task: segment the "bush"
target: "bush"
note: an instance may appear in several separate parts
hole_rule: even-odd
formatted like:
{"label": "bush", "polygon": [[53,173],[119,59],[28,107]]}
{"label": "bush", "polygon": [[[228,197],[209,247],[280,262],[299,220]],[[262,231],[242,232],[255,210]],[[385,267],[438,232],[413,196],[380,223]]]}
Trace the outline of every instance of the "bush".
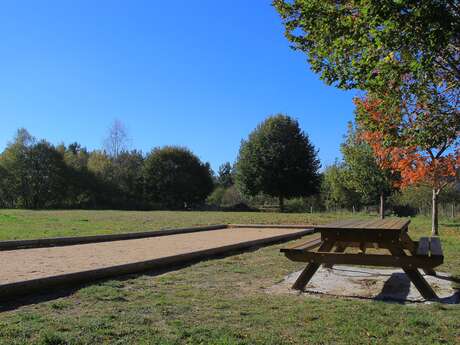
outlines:
{"label": "bush", "polygon": [[222,200],[226,191],[227,190],[223,187],[219,186],[220,187],[215,188],[211,195],[207,198],[206,202],[208,205],[215,206],[221,206],[222,202]]}
{"label": "bush", "polygon": [[242,212],[252,212],[259,211],[259,210],[250,206],[243,202],[230,206],[221,208],[223,211]]}
{"label": "bush", "polygon": [[231,186],[225,190],[225,192],[222,198],[221,206],[227,206],[225,207],[236,205],[236,204],[247,203],[247,201],[244,196],[240,193],[236,186]]}
{"label": "bush", "polygon": [[309,212],[310,210],[308,206],[303,198],[293,198],[295,199],[290,199],[286,200],[285,205],[285,212],[298,213],[300,213]]}

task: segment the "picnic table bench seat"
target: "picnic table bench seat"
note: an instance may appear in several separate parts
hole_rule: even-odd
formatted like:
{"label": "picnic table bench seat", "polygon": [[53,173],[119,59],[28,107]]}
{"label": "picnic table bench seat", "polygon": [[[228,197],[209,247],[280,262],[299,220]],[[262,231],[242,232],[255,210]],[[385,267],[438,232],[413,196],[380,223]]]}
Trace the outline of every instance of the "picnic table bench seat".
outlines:
{"label": "picnic table bench seat", "polygon": [[292,245],[286,248],[282,248],[280,251],[284,253],[291,252],[301,252],[307,250],[313,249],[321,245],[322,241],[320,235],[314,235],[306,241],[298,241]]}

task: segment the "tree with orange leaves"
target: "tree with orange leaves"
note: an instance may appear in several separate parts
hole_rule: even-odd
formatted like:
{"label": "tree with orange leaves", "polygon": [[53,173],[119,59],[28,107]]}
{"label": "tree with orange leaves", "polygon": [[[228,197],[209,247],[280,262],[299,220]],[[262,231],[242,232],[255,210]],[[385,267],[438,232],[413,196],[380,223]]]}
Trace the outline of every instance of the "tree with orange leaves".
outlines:
{"label": "tree with orange leaves", "polygon": [[[460,166],[460,143],[459,139],[460,127],[460,113],[457,106],[450,101],[444,107],[441,101],[433,98],[419,99],[415,102],[409,99],[403,99],[398,102],[391,102],[396,98],[368,94],[366,97],[355,99],[357,120],[364,130],[362,135],[372,148],[382,168],[391,170],[400,173],[400,178],[397,183],[402,188],[412,185],[424,183],[430,185],[432,189],[432,236],[439,236],[438,215],[438,197],[443,188],[455,180],[456,173]],[[434,109],[438,110],[436,112],[430,111]]]}

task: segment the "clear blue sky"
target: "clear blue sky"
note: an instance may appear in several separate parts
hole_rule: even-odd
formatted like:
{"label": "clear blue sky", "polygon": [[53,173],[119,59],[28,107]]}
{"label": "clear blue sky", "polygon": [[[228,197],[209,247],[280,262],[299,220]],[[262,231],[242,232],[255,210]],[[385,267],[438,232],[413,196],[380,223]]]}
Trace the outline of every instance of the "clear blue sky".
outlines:
{"label": "clear blue sky", "polygon": [[325,84],[310,71],[304,54],[290,50],[279,18],[269,0],[171,1],[149,0],[70,0],[42,1],[3,0],[0,5],[0,30],[2,37],[0,48],[0,149],[4,148],[19,127],[25,127],[36,137],[46,139],[55,144],[77,142],[91,149],[100,148],[110,123],[117,117],[125,124],[132,139],[132,147],[147,152],[154,147],[168,144],[187,146],[216,169],[222,162],[235,160],[241,142],[258,123],[271,114],[282,112],[295,117],[318,149],[323,166],[330,164],[340,155],[339,146],[346,129],[346,125],[353,115],[352,93],[340,91]]}

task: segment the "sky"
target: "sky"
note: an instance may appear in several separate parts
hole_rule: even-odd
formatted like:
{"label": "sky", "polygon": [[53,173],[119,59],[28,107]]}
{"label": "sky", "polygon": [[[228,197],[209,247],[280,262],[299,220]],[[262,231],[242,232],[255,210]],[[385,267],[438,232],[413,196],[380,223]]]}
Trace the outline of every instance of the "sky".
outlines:
{"label": "sky", "polygon": [[225,161],[235,162],[241,141],[267,116],[283,112],[295,118],[318,150],[323,168],[340,156],[340,146],[349,121],[353,118],[353,91],[345,92],[325,84],[310,70],[304,53],[292,51],[284,36],[281,20],[269,0],[202,0],[198,1],[124,0],[1,0],[0,5],[0,112],[0,150],[4,149],[18,128],[24,127],[37,138],[43,138],[54,144],[78,142],[89,149],[101,148],[109,127],[116,118],[127,127],[131,147],[147,153],[154,147],[169,145],[187,146],[204,161],[210,162],[215,171]]}

